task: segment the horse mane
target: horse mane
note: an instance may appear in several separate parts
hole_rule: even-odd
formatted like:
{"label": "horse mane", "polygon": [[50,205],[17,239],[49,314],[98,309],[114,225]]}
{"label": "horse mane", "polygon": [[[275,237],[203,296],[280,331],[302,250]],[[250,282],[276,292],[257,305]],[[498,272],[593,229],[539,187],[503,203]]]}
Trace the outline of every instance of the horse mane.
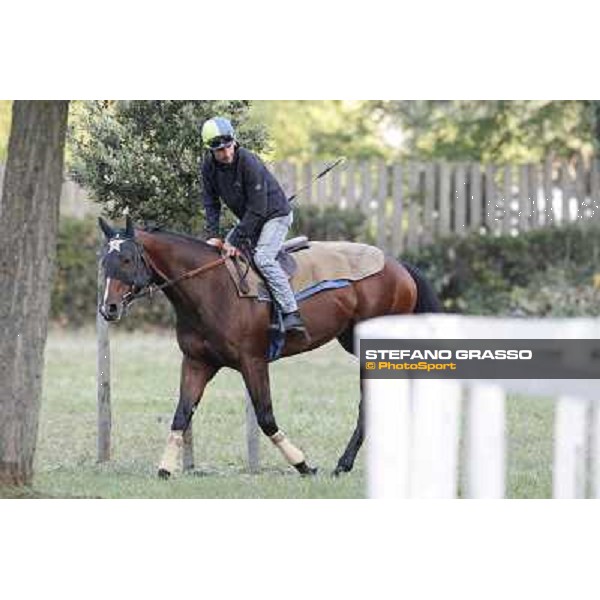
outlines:
{"label": "horse mane", "polygon": [[209,244],[203,239],[188,234],[150,227],[146,227],[141,229],[142,231],[155,235],[165,236],[173,238],[176,240],[180,240],[190,242],[206,249],[210,249],[213,251],[218,250],[213,246]]}

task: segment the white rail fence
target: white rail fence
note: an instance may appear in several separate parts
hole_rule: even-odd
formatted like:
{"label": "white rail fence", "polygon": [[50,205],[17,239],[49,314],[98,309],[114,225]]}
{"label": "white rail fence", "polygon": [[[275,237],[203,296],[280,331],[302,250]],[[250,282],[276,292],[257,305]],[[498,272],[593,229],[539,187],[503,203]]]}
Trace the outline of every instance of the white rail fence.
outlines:
{"label": "white rail fence", "polygon": [[[600,497],[600,380],[557,380],[475,380],[365,379],[367,411],[368,493],[371,498],[503,498],[506,492],[506,433],[505,402],[508,392],[556,397],[553,464],[553,497],[558,498]],[[446,315],[384,317],[361,323],[357,329],[357,339],[600,339],[600,319],[508,319]]]}

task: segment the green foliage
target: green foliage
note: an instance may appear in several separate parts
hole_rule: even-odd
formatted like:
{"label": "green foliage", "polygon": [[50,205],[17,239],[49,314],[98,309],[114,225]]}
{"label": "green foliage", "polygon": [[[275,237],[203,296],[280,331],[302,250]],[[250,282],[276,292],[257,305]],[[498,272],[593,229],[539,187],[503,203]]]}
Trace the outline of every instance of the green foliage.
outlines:
{"label": "green foliage", "polygon": [[534,274],[526,287],[517,287],[512,290],[510,301],[514,311],[520,314],[527,315],[565,317],[588,316],[600,316],[600,291],[586,275],[586,271],[575,270],[562,267],[550,267],[546,271]]}
{"label": "green foliage", "polygon": [[272,160],[292,159],[297,160],[329,160],[333,157],[342,155],[356,159],[388,156],[390,152],[383,141],[377,124],[373,119],[371,113],[371,103],[362,101],[323,100],[319,101],[295,101],[258,101],[253,104],[253,119],[266,123],[273,142]]}
{"label": "green foliage", "polygon": [[594,135],[597,107],[586,101],[391,101],[378,103],[379,116],[401,125],[405,138],[405,152],[412,157],[425,160],[475,161],[501,163],[521,163],[541,160],[549,154],[568,158],[577,152],[591,153],[595,142]]}
{"label": "green foliage", "polygon": [[217,114],[230,118],[236,128],[242,145],[259,152],[266,144],[265,129],[249,121],[249,101],[140,101],[104,102],[92,101],[83,103],[73,112],[70,130],[70,173],[73,179],[87,188],[109,217],[121,217],[126,210],[137,222],[152,223],[180,231],[199,232],[204,221],[198,173],[199,161],[204,152],[198,127],[207,119]]}
{"label": "green foliage", "polygon": [[449,237],[417,252],[403,254],[402,259],[415,264],[422,269],[442,299],[447,311],[471,314],[500,315],[511,314],[569,316],[598,314],[600,296],[592,283],[594,275],[600,268],[600,229],[573,225],[568,227],[537,230],[514,237],[504,236],[497,237],[475,234],[465,237]]}
{"label": "green foliage", "polygon": [[65,325],[79,326],[86,322],[91,322],[95,319],[97,300],[97,272],[96,268],[97,258],[96,252],[99,246],[99,232],[93,220],[82,221],[63,217],[60,221],[59,232],[57,238],[57,250],[56,267],[51,298],[51,319]]}
{"label": "green foliage", "polygon": [[314,205],[307,205],[296,208],[294,212],[294,221],[291,232],[295,235],[306,235],[311,240],[343,240],[350,241],[359,239],[363,233],[365,225],[365,216],[360,210],[342,209],[332,205],[321,207]]}

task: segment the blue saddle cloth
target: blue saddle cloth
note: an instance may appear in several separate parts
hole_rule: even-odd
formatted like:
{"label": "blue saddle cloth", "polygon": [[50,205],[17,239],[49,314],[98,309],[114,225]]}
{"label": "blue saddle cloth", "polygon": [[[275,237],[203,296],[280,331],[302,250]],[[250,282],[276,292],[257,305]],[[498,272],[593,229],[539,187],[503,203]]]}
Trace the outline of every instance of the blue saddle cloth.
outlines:
{"label": "blue saddle cloth", "polygon": [[[280,309],[276,303],[272,301],[271,324],[269,330],[269,347],[267,353],[267,360],[270,362],[277,360],[281,355],[285,342],[285,332],[283,328],[283,317]],[[350,280],[344,279],[337,280],[326,280],[310,286],[295,293],[295,297],[298,303],[322,291],[350,286]],[[270,295],[268,298],[259,298],[265,301],[271,301]]]}

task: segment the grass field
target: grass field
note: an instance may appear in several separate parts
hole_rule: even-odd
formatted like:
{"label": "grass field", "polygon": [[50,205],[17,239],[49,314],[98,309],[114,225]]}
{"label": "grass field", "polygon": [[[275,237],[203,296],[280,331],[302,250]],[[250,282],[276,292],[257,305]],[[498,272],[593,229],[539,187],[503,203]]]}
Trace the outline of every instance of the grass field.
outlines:
{"label": "grass field", "polygon": [[[180,356],[172,333],[132,333],[111,329],[113,429],[113,461],[103,465],[96,464],[96,421],[95,338],[93,330],[71,332],[53,331],[49,334],[34,487],[38,495],[56,497],[148,498],[361,498],[365,496],[364,451],[360,454],[353,474],[335,480],[329,476],[354,427],[358,402],[358,374],[356,362],[335,343],[308,354],[280,361],[272,366],[272,384],[275,414],[280,426],[320,469],[316,479],[299,478],[267,440],[261,439],[261,473],[251,476],[245,467],[245,399],[240,375],[224,369],[210,384],[194,419],[196,472],[180,475],[166,482],[156,479],[156,466],[163,450],[177,396]],[[508,496],[523,498],[551,496],[551,444],[553,405],[549,400],[516,397],[508,401],[509,453]]]}
{"label": "grass field", "polygon": [[181,475],[167,482],[156,479],[156,468],[164,447],[176,401],[179,382],[180,354],[172,333],[129,333],[113,328],[111,332],[113,431],[113,462],[103,465],[96,465],[95,337],[93,332],[51,332],[47,346],[45,379],[34,487],[46,494],[59,497],[72,496],[143,498],[289,498],[361,498],[365,491],[364,456],[360,456],[353,475],[335,480],[329,476],[354,427],[358,404],[358,372],[355,360],[334,344],[309,354],[280,361],[272,366],[271,375],[275,414],[280,426],[296,444],[305,450],[308,460],[319,467],[320,475],[313,479],[300,478],[267,439],[261,439],[261,473],[248,475],[245,463],[245,398],[241,376],[225,368],[209,385],[194,419],[196,473]]}

